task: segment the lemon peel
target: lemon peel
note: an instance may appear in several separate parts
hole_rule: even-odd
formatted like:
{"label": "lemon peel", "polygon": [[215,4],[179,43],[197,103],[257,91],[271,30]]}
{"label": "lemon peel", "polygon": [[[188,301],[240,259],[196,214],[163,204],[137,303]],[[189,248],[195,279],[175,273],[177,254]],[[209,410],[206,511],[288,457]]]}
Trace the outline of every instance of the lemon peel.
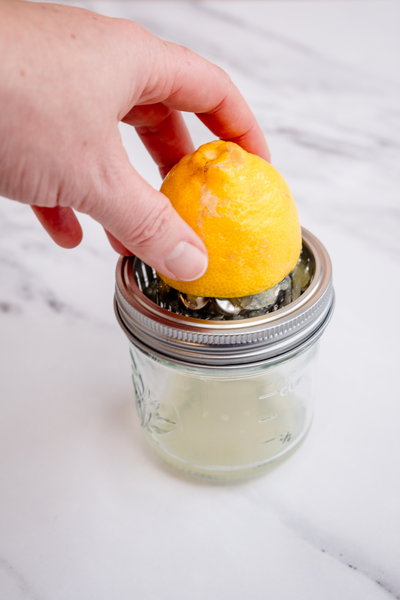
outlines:
{"label": "lemon peel", "polygon": [[166,283],[182,292],[197,296],[228,298],[257,294],[277,284],[294,268],[300,255],[302,240],[297,210],[288,185],[276,169],[258,156],[248,153],[236,144],[217,140],[203,145],[196,151],[182,158],[171,170],[164,180],[161,190],[169,199],[173,207],[204,241],[209,255],[209,268],[199,280],[188,282],[175,281],[159,274]]}

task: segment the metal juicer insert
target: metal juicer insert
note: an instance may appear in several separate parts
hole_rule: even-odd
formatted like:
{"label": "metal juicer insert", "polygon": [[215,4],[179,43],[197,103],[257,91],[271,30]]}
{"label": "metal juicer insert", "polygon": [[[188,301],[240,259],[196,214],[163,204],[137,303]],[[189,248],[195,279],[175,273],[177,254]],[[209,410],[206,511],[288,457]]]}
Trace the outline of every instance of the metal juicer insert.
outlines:
{"label": "metal juicer insert", "polygon": [[278,310],[297,300],[305,291],[311,283],[315,270],[315,262],[312,254],[304,244],[297,265],[280,283],[258,294],[235,298],[218,298],[200,297],[182,293],[166,284],[158,275],[155,270],[136,258],[133,265],[133,272],[139,290],[158,306],[173,313],[196,319],[215,321],[241,320],[261,316]]}

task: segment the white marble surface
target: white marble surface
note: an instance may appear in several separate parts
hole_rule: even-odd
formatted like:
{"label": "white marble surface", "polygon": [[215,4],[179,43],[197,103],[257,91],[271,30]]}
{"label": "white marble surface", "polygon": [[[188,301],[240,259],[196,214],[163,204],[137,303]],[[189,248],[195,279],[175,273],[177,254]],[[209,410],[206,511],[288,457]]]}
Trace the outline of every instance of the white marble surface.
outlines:
{"label": "white marble surface", "polygon": [[[126,340],[114,319],[112,304],[115,257],[98,225],[82,217],[86,237],[78,250],[64,251],[52,244],[26,207],[0,199],[0,598],[6,600],[226,600],[338,600],[381,600],[400,597],[400,443],[399,366],[400,150],[399,2],[296,2],[87,2],[82,5],[104,13],[136,19],[160,36],[185,44],[226,68],[242,90],[260,120],[270,143],[274,162],[292,188],[303,224],[321,238],[332,256],[337,297],[336,314],[324,337],[319,367],[319,394],[315,423],[305,443],[289,461],[262,478],[230,486],[220,486],[189,479],[160,462],[146,445],[135,414]],[[125,127],[122,134],[133,164],[157,187],[159,176],[132,131]],[[197,144],[211,139],[204,127],[188,118]]]}

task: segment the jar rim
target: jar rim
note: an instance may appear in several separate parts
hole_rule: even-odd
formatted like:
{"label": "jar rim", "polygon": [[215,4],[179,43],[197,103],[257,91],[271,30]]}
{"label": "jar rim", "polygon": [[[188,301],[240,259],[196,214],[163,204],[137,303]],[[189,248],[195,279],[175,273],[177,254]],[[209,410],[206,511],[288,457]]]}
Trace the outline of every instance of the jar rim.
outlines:
{"label": "jar rim", "polygon": [[328,253],[322,243],[306,229],[302,228],[303,243],[314,258],[314,277],[306,291],[294,302],[272,313],[238,321],[206,321],[172,313],[152,302],[139,288],[134,276],[134,266],[136,257],[120,257],[117,265],[115,301],[117,318],[131,341],[147,348],[152,353],[158,353],[167,359],[206,366],[224,366],[257,363],[283,355],[300,346],[315,335],[329,321],[333,310],[334,296],[332,281],[332,268]]}
{"label": "jar rim", "polygon": [[135,337],[128,329],[120,316],[116,299],[114,299],[114,308],[117,320],[120,326],[131,343],[144,353],[152,358],[190,368],[209,370],[235,370],[255,368],[265,366],[272,366],[295,357],[307,351],[319,341],[333,315],[335,304],[335,295],[333,292],[333,301],[330,309],[322,325],[308,338],[299,345],[287,351],[283,354],[279,354],[256,362],[247,362],[239,364],[206,364],[196,361],[183,360],[169,355],[165,355],[143,343],[140,339]]}

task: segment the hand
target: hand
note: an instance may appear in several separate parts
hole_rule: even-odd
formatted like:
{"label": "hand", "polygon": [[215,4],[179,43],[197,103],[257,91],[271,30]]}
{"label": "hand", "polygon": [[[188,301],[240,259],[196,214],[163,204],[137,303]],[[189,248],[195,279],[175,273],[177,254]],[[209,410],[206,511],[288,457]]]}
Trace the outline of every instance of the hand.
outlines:
{"label": "hand", "polygon": [[164,176],[173,165],[194,148],[180,111],[193,111],[215,136],[238,143],[245,149],[269,160],[269,152],[261,130],[242,96],[223,70],[183,47],[159,39],[135,23],[127,20],[106,18],[86,10],[58,5],[1,1],[0,7],[0,195],[31,205],[40,222],[57,244],[67,248],[75,247],[82,240],[82,231],[73,210],[89,214],[102,224],[114,249],[123,255],[133,253],[169,278],[189,281],[200,277],[207,268],[207,251],[202,241],[174,210],[165,196],[154,189],[139,176],[129,161],[121,142],[118,126],[120,120],[133,125]]}

